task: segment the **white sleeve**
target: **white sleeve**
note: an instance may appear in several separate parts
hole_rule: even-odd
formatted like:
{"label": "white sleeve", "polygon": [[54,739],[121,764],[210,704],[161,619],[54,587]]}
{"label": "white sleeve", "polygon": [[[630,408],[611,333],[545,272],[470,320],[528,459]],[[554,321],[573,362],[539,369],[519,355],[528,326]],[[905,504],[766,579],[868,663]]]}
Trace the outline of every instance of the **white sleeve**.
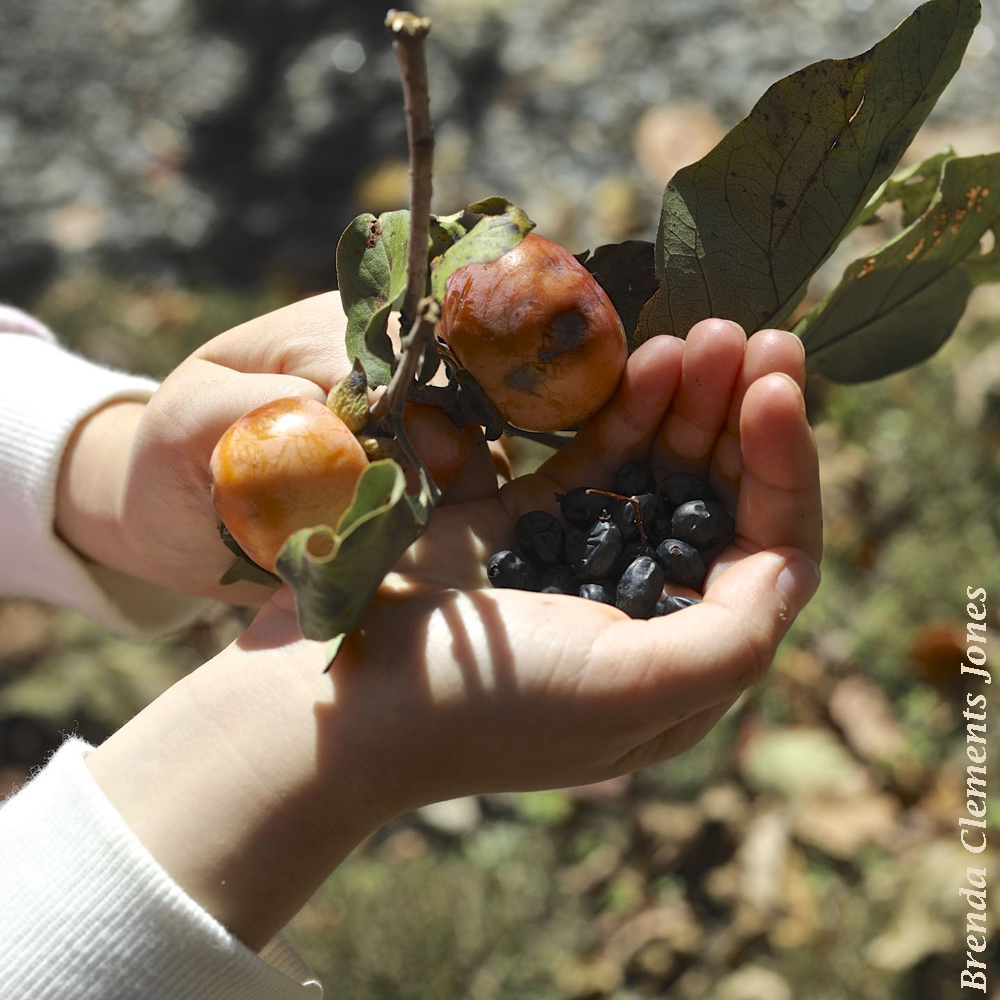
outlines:
{"label": "white sleeve", "polygon": [[125,635],[148,638],[184,626],[206,607],[206,602],[85,561],[56,535],[54,528],[56,493],[60,463],[69,438],[80,421],[104,405],[117,400],[147,401],[157,388],[156,381],[104,368],[60,348],[46,327],[17,310],[0,305],[0,593],[34,597],[73,608]]}
{"label": "white sleeve", "polygon": [[185,894],[142,845],[104,795],[84,762],[92,747],[78,740],[69,740],[27,785],[0,807],[0,995],[45,1000],[149,1000],[320,1000],[323,990],[302,959],[280,935],[256,955]]}

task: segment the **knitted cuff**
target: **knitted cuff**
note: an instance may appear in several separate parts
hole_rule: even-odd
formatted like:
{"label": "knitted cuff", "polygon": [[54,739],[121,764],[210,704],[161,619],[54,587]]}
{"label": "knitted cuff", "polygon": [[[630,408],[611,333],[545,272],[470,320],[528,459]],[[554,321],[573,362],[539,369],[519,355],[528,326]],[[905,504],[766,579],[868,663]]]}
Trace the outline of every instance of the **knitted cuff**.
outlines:
{"label": "knitted cuff", "polygon": [[35,778],[0,807],[0,883],[3,887],[3,904],[0,908],[0,981],[10,997],[72,997],[76,1000],[146,1000],[319,1000],[323,990],[299,955],[279,936],[257,955],[241,943],[178,886],[140,842],[101,791],[84,761],[92,747],[76,739],[65,742]]}
{"label": "knitted cuff", "polygon": [[147,401],[157,388],[156,381],[107,369],[59,348],[46,327],[8,307],[0,307],[0,328],[18,332],[0,332],[0,557],[0,592],[38,598],[71,607],[126,635],[142,638],[164,633],[188,623],[207,603],[84,561],[54,533],[57,482],[63,452],[76,426],[91,413],[113,401]]}

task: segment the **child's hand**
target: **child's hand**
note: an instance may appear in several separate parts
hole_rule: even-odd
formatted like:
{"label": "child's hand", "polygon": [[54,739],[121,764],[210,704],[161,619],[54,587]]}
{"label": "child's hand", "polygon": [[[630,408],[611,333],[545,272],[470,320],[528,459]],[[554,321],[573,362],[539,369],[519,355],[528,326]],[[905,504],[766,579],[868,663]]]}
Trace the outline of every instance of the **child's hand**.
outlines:
{"label": "child's hand", "polygon": [[[350,370],[343,341],[346,321],[337,292],[307,299],[236,327],[205,344],[171,373],[147,404],[119,403],[98,412],[79,430],[64,459],[57,509],[57,530],[72,545],[93,560],[142,579],[196,595],[214,597],[234,603],[261,604],[274,592],[261,585],[244,583],[221,587],[217,582],[235,558],[220,540],[209,480],[210,455],[221,435],[237,418],[267,402],[283,396],[306,396],[325,402],[330,387]],[[480,436],[467,464],[463,480],[450,489],[449,497],[496,494],[496,477],[488,449]]]}
{"label": "child's hand", "polygon": [[[426,534],[405,554],[327,675],[321,645],[301,638],[290,593],[283,588],[238,641],[163,696],[90,756],[90,766],[109,797],[158,860],[199,901],[251,946],[260,946],[300,908],[330,871],[363,838],[388,819],[414,806],[463,793],[561,786],[593,781],[663,760],[700,741],[744,689],[762,676],[788,627],[818,586],[821,528],[817,455],[802,401],[803,352],[792,334],[770,330],[747,339],[734,324],[710,321],[696,325],[686,341],[656,337],[633,354],[615,398],[536,474],[510,483],[498,496],[439,508]],[[737,540],[712,568],[703,603],[663,618],[632,621],[613,608],[576,598],[489,588],[483,567],[490,552],[510,544],[515,518],[524,511],[551,503],[553,490],[605,481],[630,457],[707,474],[724,497],[736,500]]]}
{"label": "child's hand", "polygon": [[[473,791],[565,785],[593,781],[665,759],[698,742],[742,691],[762,676],[787,628],[817,588],[822,542],[818,461],[803,402],[804,354],[796,337],[784,331],[759,332],[748,341],[735,324],[711,320],[697,325],[686,340],[656,338],[635,352],[613,400],[534,475],[509,482],[497,497],[436,510],[429,529],[403,557],[333,667],[332,681],[350,716],[366,717],[374,756],[387,754],[385,787],[398,782],[399,808]],[[648,460],[656,471],[684,469],[706,476],[736,511],[737,539],[712,565],[702,605],[649,621],[633,621],[613,607],[566,596],[489,588],[483,569],[491,552],[511,546],[516,517],[530,509],[555,508],[554,493],[580,485],[610,485],[618,466],[633,458]],[[290,649],[309,659],[308,644],[295,641],[295,622],[267,607],[245,637],[258,648],[276,644],[265,637],[277,630],[276,674]]]}

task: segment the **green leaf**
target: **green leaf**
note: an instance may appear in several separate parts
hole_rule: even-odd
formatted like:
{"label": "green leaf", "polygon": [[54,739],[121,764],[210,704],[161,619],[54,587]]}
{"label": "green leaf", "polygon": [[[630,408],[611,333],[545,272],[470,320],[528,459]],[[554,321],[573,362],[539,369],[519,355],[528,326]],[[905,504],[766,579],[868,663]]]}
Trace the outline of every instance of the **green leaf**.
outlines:
{"label": "green leaf", "polygon": [[534,224],[519,206],[501,197],[492,197],[469,206],[467,211],[484,216],[467,234],[431,263],[431,292],[438,301],[442,301],[446,291],[447,280],[460,268],[472,263],[487,263],[492,262],[517,245],[530,230],[534,228]]}
{"label": "green leaf", "polygon": [[989,254],[980,253],[980,241],[987,232],[1000,229],[1000,153],[948,160],[944,165],[939,193],[920,219],[875,252],[848,265],[840,284],[795,327],[806,348],[808,369],[837,381],[852,383],[879,378],[915,364],[931,356],[947,340],[962,315],[971,290],[977,283],[1000,280],[1000,249],[996,244]]}
{"label": "green leaf", "polygon": [[885,181],[856,220],[855,226],[869,225],[879,221],[878,213],[885,205],[899,201],[903,209],[903,224],[907,226],[924,214],[939,189],[944,164],[958,154],[949,146],[937,154],[894,175]]}
{"label": "green leaf", "polygon": [[355,627],[383,579],[413,541],[424,531],[430,514],[428,505],[405,492],[405,473],[397,463],[388,459],[371,463],[359,479],[352,504],[342,516],[335,530],[324,525],[301,529],[289,537],[277,556],[276,571],[295,591],[300,626],[305,637],[326,642],[331,662],[345,636]]}
{"label": "green leaf", "polygon": [[658,283],[654,266],[654,249],[651,242],[639,240],[632,240],[617,244],[604,245],[597,248],[592,255],[586,252],[577,256],[607,294],[621,319],[629,342],[630,352],[634,347],[634,335],[642,307],[656,291]]}
{"label": "green leaf", "polygon": [[443,253],[466,234],[466,229],[460,222],[466,213],[460,212],[447,217],[431,216],[429,231],[429,254],[431,258],[438,256]]}
{"label": "green leaf", "polygon": [[406,281],[406,260],[409,231],[409,212],[401,210],[382,214],[377,218],[369,213],[359,216],[350,223],[339,241],[336,254],[338,285],[347,320],[346,343],[349,360],[360,359],[370,386],[388,385],[394,353],[387,331],[389,313],[401,304]]}
{"label": "green leaf", "polygon": [[665,190],[656,245],[656,265],[661,287],[644,310],[637,340],[664,332],[684,336],[694,323],[711,315],[736,320],[749,332],[784,321],[804,295],[809,278],[831,253],[897,163],[958,66],[980,15],[980,0],[932,0],[919,8],[887,37],[859,57],[818,62],[774,84],[746,117],[704,159],[679,171]]}

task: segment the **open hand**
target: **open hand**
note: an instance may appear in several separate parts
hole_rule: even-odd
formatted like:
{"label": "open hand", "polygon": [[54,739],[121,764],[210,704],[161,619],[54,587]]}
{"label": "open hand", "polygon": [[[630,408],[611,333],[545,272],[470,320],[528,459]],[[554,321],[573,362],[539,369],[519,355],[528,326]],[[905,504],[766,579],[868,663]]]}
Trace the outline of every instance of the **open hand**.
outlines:
{"label": "open hand", "polygon": [[[698,324],[686,340],[656,337],[634,352],[615,397],[538,471],[497,491],[492,471],[470,468],[460,485],[466,500],[436,509],[429,528],[397,565],[327,674],[322,644],[301,638],[289,589],[279,591],[237,641],[160,697],[88,757],[88,765],[110,800],[165,870],[250,947],[263,947],[356,845],[387,820],[415,806],[460,794],[581,784],[629,771],[676,755],[703,737],[745,688],[761,678],[789,625],[817,588],[821,533],[817,456],[802,401],[803,352],[792,334],[767,330],[747,339],[737,326],[713,320]],[[515,519],[526,510],[554,505],[554,491],[609,482],[621,463],[643,457],[657,470],[688,470],[707,476],[736,512],[737,539],[712,565],[703,603],[658,619],[633,621],[614,608],[573,597],[491,589],[485,577],[488,554],[511,544]],[[203,441],[189,423],[178,427],[176,459],[192,490],[188,508],[207,541],[215,521],[205,503],[202,458],[184,458],[183,442],[195,440],[204,459],[233,414],[260,399],[248,373],[244,402],[219,412]],[[261,355],[228,353],[228,374],[208,358],[184,377],[182,397],[261,363]],[[334,375],[329,360],[306,353],[297,363],[305,392],[321,391]],[[279,394],[296,388],[276,354],[260,384]]]}
{"label": "open hand", "polygon": [[[515,479],[494,496],[443,507],[387,579],[357,631],[348,639],[330,674],[338,718],[366,735],[365,758],[384,762],[382,787],[400,809],[450,795],[495,789],[548,787],[596,780],[668,758],[701,739],[745,688],[761,677],[789,625],[816,589],[822,541],[817,457],[803,402],[804,355],[796,337],[784,331],[763,331],[748,340],[735,324],[714,320],[699,323],[686,339],[654,338],[633,354],[615,397],[534,475]],[[578,485],[609,486],[618,467],[632,457],[647,460],[656,471],[692,471],[706,477],[736,513],[737,539],[711,566],[704,603],[664,618],[634,622],[612,607],[573,597],[489,588],[484,569],[490,552],[512,545],[514,521],[528,509],[555,509],[555,494]],[[299,638],[287,595],[266,608],[239,645],[259,656],[271,649],[276,674],[288,669],[288,657],[322,670],[319,647]]]}

